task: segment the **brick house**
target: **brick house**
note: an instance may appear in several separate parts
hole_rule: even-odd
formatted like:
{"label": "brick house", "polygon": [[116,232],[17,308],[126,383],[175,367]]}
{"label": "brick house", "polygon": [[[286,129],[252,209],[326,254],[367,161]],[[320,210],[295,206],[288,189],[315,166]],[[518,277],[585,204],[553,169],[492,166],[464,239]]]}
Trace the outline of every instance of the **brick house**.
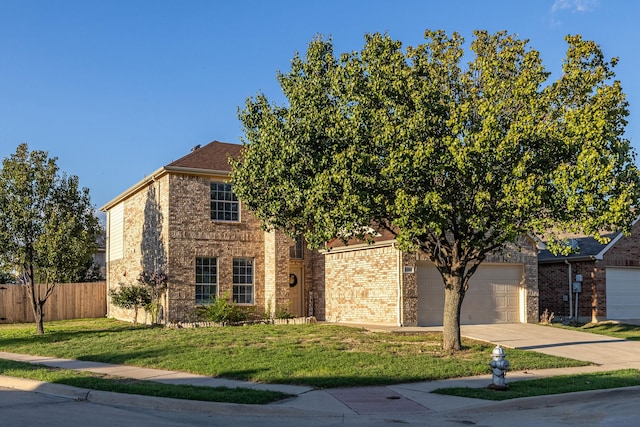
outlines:
{"label": "brick house", "polygon": [[576,252],[566,256],[556,256],[544,249],[539,252],[539,273],[540,309],[552,311],[557,319],[577,318],[578,321],[593,322],[605,320],[640,320],[640,225],[636,219],[629,236],[616,233],[608,235],[611,240],[606,244],[601,244],[591,237],[576,237],[569,240]]}
{"label": "brick house", "polygon": [[[141,272],[163,271],[168,277],[167,289],[162,306],[162,322],[174,322],[188,319],[196,305],[210,303],[210,296],[230,294],[239,304],[254,305],[268,309],[285,308],[297,315],[307,315],[303,292],[305,266],[310,265],[311,257],[304,258],[304,250],[279,233],[267,233],[261,230],[258,220],[243,208],[226,182],[230,171],[229,156],[238,156],[242,147],[236,144],[212,142],[155,171],[101,208],[107,215],[107,290],[114,289],[122,283],[133,284]],[[108,317],[129,319],[133,312],[121,309],[109,304]],[[300,277],[295,287],[289,285],[289,272]]]}
{"label": "brick house", "polygon": [[[107,214],[107,289],[114,289],[121,283],[133,283],[141,272],[159,270],[168,274],[168,285],[162,308],[164,322],[186,321],[195,307],[210,302],[210,296],[230,294],[237,303],[255,306],[266,312],[284,308],[298,316],[314,316],[319,320],[349,323],[371,323],[408,326],[441,324],[444,292],[441,279],[435,268],[420,254],[403,253],[396,248],[392,235],[380,236],[374,244],[335,245],[330,251],[309,251],[301,241],[295,242],[280,232],[264,232],[259,222],[234,196],[231,184],[227,182],[230,169],[228,158],[239,156],[242,146],[214,141],[157,170],[102,207]],[[509,247],[489,257],[475,275],[463,306],[463,323],[506,322],[536,322],[538,317],[537,250],[534,240],[524,237],[517,247]],[[132,312],[109,305],[107,316],[131,320]]]}

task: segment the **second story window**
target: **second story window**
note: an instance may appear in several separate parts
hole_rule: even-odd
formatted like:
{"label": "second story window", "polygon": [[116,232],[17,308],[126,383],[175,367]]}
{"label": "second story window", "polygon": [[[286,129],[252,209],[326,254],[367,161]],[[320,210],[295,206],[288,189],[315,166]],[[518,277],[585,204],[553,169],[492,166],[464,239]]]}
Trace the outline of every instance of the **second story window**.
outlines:
{"label": "second story window", "polygon": [[303,239],[301,235],[298,235],[294,244],[294,245],[290,246],[290,259],[302,259],[304,258],[303,247]]}
{"label": "second story window", "polygon": [[239,202],[232,190],[231,184],[216,182],[212,182],[210,185],[210,206],[211,220],[220,221],[240,222],[240,215]]}

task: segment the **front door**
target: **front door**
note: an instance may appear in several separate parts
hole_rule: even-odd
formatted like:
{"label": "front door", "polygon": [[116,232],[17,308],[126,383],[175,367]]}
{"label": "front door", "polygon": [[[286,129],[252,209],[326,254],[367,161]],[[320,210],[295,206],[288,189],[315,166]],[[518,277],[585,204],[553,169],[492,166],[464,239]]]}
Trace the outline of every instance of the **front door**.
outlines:
{"label": "front door", "polygon": [[290,265],[289,286],[289,297],[290,303],[289,312],[296,317],[304,317],[303,290],[303,270],[302,266]]}

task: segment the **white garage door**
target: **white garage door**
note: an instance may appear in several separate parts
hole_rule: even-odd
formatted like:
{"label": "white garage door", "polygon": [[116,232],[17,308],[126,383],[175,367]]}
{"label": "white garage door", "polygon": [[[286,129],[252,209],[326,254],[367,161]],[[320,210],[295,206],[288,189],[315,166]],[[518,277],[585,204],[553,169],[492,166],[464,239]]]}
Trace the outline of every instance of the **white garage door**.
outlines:
{"label": "white garage door", "polygon": [[615,268],[607,267],[606,272],[606,295],[607,319],[615,320],[634,319],[640,319],[640,269],[626,268]]}
{"label": "white garage door", "polygon": [[[519,264],[482,264],[471,278],[469,288],[462,305],[461,316],[461,324],[504,323],[520,323],[520,285],[523,279],[523,266]],[[418,325],[423,326],[442,325],[444,304],[444,288],[442,278],[433,264],[429,262],[420,262],[417,269],[418,289]]]}

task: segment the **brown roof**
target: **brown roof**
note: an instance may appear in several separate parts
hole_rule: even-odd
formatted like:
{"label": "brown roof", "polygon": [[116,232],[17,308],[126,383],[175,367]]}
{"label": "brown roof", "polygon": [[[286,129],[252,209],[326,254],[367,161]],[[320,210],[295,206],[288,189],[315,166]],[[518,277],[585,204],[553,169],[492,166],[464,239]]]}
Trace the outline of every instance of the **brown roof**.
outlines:
{"label": "brown roof", "polygon": [[166,166],[167,167],[176,167],[198,169],[202,169],[231,172],[231,168],[229,161],[229,157],[239,158],[243,145],[214,141],[206,145],[193,150],[192,152]]}
{"label": "brown roof", "polygon": [[[348,240],[346,244],[339,238],[335,238],[327,243],[327,247],[331,248],[335,248],[346,247],[355,245],[368,243],[368,242],[360,240],[353,238]],[[374,236],[373,241],[377,243],[395,240],[396,236],[390,231],[385,229],[379,229],[376,236]]]}

